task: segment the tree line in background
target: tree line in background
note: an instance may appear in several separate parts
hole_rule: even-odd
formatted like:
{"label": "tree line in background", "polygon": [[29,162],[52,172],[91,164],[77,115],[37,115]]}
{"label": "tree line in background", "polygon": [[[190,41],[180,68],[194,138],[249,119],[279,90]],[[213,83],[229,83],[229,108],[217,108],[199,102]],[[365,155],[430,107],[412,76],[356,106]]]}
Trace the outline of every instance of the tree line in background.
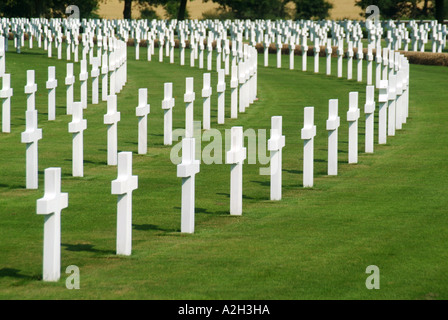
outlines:
{"label": "tree line in background", "polygon": [[[204,18],[216,19],[324,19],[329,17],[329,12],[333,6],[330,0],[204,0],[220,4],[218,9],[204,13]],[[0,17],[66,17],[65,8],[70,5],[77,5],[80,10],[81,18],[99,18],[97,12],[100,2],[106,2],[109,0],[1,0],[0,5]],[[406,1],[386,0],[355,0],[355,5],[361,8],[364,13],[368,5],[375,5],[380,8],[380,19],[436,19],[441,21],[448,16],[448,0],[410,0]],[[121,0],[124,4],[123,19],[131,19],[132,6],[137,4],[142,18],[147,19],[160,18],[151,7],[161,5],[165,10],[169,19],[176,18],[180,20],[188,18],[187,1],[195,0]],[[289,4],[294,4],[292,12]]]}

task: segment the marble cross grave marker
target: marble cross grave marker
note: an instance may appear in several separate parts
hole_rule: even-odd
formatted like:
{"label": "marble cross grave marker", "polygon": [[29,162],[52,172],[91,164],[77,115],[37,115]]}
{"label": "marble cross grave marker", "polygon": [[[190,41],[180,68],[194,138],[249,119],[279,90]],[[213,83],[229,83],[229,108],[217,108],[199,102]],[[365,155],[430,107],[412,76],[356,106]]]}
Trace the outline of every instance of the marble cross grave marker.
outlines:
{"label": "marble cross grave marker", "polygon": [[371,85],[366,87],[366,101],[364,109],[365,117],[366,117],[365,121],[365,153],[374,153],[374,118],[375,104],[374,97],[375,87]]}
{"label": "marble cross grave marker", "polygon": [[87,127],[87,120],[83,119],[83,108],[81,102],[74,102],[72,108],[72,121],[68,125],[68,131],[73,134],[72,139],[72,175],[75,177],[84,177],[83,165],[84,159],[83,152],[83,132]]}
{"label": "marble cross grave marker", "polygon": [[177,165],[177,177],[182,177],[182,193],[181,216],[181,233],[194,233],[195,217],[195,175],[199,172],[200,168],[199,160],[195,160],[195,138],[182,138],[182,162]]}
{"label": "marble cross grave marker", "polygon": [[340,125],[340,118],[338,115],[338,99],[329,99],[329,117],[326,123],[326,128],[328,132],[328,165],[327,163],[328,169],[328,175],[337,175],[338,171],[338,129]]}
{"label": "marble cross grave marker", "polygon": [[314,151],[314,138],[316,134],[316,127],[314,124],[314,107],[304,107],[304,126],[301,131],[301,139],[304,140],[303,163],[303,187],[313,187]]}
{"label": "marble cross grave marker", "polygon": [[193,116],[193,112],[195,96],[195,92],[193,90],[194,80],[191,76],[190,78],[186,78],[186,90],[184,96],[184,102],[186,103],[185,116],[185,137],[189,138],[193,137],[194,132],[193,131],[194,127],[193,123],[194,119]]}
{"label": "marble cross grave marker", "polygon": [[270,200],[281,200],[282,196],[282,150],[285,145],[285,137],[282,133],[282,116],[273,116],[271,119],[271,136],[268,142],[268,149],[270,152],[270,172],[271,176],[270,189]]}
{"label": "marble cross grave marker", "polygon": [[107,124],[107,165],[117,165],[117,125],[120,120],[120,112],[117,112],[117,95],[109,95],[107,102],[107,112],[104,116],[104,124]]}
{"label": "marble cross grave marker", "polygon": [[242,191],[243,181],[243,164],[247,154],[246,152],[246,148],[243,147],[244,144],[243,127],[237,126],[239,127],[231,127],[231,145],[230,150],[226,154],[226,163],[231,165],[230,190],[230,215],[242,215],[242,203],[243,195]]}
{"label": "marble cross grave marker", "polygon": [[171,145],[172,143],[172,116],[173,108],[175,104],[175,100],[172,96],[173,91],[172,90],[173,84],[171,83],[165,83],[164,86],[164,99],[162,102],[162,108],[164,111],[164,145]]}
{"label": "marble cross grave marker", "polygon": [[118,174],[117,179],[111,182],[111,193],[117,195],[118,195],[117,206],[117,226],[116,249],[116,255],[131,255],[132,247],[132,192],[138,188],[138,177],[132,174],[132,152],[120,152],[118,155]]}
{"label": "marble cross grave marker", "polygon": [[360,116],[360,111],[358,107],[358,92],[349,92],[349,109],[347,113],[347,120],[349,123],[348,151],[348,163],[358,163],[358,120]]}
{"label": "marble cross grave marker", "polygon": [[44,197],[37,200],[37,214],[45,215],[44,222],[44,233],[43,264],[43,281],[58,281],[60,277],[60,265],[61,255],[60,251],[61,243],[61,210],[68,207],[68,193],[61,193],[61,168],[47,168],[44,172],[44,178],[45,190]]}
{"label": "marble cross grave marker", "polygon": [[225,77],[225,70],[223,69],[219,69],[218,72],[218,81],[217,85],[218,99],[218,115],[217,123],[220,124],[224,124],[225,120],[225,92],[226,88]]}
{"label": "marble cross grave marker", "polygon": [[11,121],[11,98],[13,95],[13,88],[11,88],[10,83],[10,74],[4,73],[2,77],[2,88],[0,91],[0,98],[3,99],[2,108],[2,132],[6,133],[10,133]]}
{"label": "marble cross grave marker", "polygon": [[48,90],[48,121],[55,120],[56,110],[56,94],[57,80],[55,77],[55,71],[56,71],[54,66],[49,66],[48,69],[48,80],[46,83],[46,87]]}
{"label": "marble cross grave marker", "polygon": [[136,115],[138,118],[138,154],[147,154],[147,122],[148,122],[147,118],[150,111],[150,106],[147,102],[147,88],[140,88],[138,92],[138,98],[139,96],[138,105],[136,108]]}
{"label": "marble cross grave marker", "polygon": [[68,63],[66,67],[66,76],[65,80],[66,90],[66,98],[67,114],[70,115],[72,114],[72,106],[74,99],[74,89],[75,77],[73,71],[73,63]]}

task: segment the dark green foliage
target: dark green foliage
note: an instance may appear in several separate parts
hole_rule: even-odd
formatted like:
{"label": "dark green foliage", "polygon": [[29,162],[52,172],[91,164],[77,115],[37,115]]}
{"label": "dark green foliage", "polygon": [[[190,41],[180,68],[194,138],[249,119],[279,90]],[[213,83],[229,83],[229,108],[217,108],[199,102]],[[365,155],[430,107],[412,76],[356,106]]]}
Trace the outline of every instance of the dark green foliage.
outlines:
{"label": "dark green foliage", "polygon": [[67,17],[65,10],[70,5],[76,5],[80,9],[80,18],[98,18],[98,16],[95,12],[98,8],[98,0],[9,0],[5,1],[0,1],[0,17],[24,17],[28,18],[35,17],[43,17],[47,18],[60,17]]}
{"label": "dark green foliage", "polygon": [[401,1],[385,0],[356,0],[356,6],[361,7],[363,10],[362,16],[365,16],[365,8],[370,5],[376,5],[380,10],[380,19],[433,19],[435,15],[440,19],[443,19],[444,13],[444,3],[447,1],[441,0],[436,1],[422,0]]}
{"label": "dark green foliage", "polygon": [[329,10],[333,8],[332,4],[325,0],[294,0],[296,7],[296,19],[326,19],[329,15]]}
{"label": "dark green foliage", "polygon": [[212,1],[221,5],[222,11],[230,10],[233,12],[235,19],[268,19],[285,18],[285,4],[290,1],[274,0],[212,0]]}

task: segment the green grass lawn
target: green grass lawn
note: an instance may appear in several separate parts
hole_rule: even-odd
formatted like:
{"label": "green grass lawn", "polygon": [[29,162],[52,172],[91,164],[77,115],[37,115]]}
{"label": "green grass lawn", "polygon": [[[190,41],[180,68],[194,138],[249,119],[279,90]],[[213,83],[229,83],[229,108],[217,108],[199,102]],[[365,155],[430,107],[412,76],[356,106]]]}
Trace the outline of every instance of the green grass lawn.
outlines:
{"label": "green grass lawn", "polygon": [[[269,201],[269,177],[259,175],[260,164],[244,164],[243,215],[239,217],[229,216],[230,165],[202,165],[196,179],[196,225],[194,234],[180,234],[181,179],[176,177],[176,167],[170,160],[171,147],[163,146],[163,111],[161,107],[164,82],[173,82],[175,102],[172,128],[183,128],[185,116],[183,98],[186,77],[195,77],[195,120],[202,120],[202,74],[208,71],[189,67],[189,50],[186,55],[186,67],[168,63],[168,58],[159,64],[157,48],[152,62],[146,62],[146,47],[140,50],[140,61],[134,60],[134,48],[128,48],[128,82],[117,98],[121,119],[118,125],[118,151],[133,151],[133,173],[139,176],[139,188],[133,193],[133,252],[131,257],[115,256],[116,214],[116,196],[111,194],[111,181],[117,177],[117,167],[107,165],[106,125],[102,124],[107,104],[91,105],[89,80],[89,105],[84,114],[88,126],[84,134],[84,178],[71,177],[71,137],[67,124],[72,118],[65,114],[65,60],[56,60],[56,49],[49,60],[42,49],[23,49],[22,55],[9,51],[6,56],[6,71],[10,73],[14,95],[12,99],[12,133],[0,135],[0,299],[448,299],[448,250],[448,199],[447,132],[448,68],[442,67],[411,65],[410,112],[407,124],[383,145],[377,145],[377,128],[375,128],[375,154],[364,154],[364,118],[365,84],[325,75],[325,59],[320,59],[320,74],[313,74],[313,57],[308,57],[308,72],[301,72],[301,56],[295,56],[296,70],[288,70],[288,56],[283,56],[283,69],[275,69],[276,55],[270,55],[270,67],[263,67],[263,56],[259,55],[258,84],[258,100],[236,119],[230,120],[230,76],[227,80],[225,125],[216,125],[216,94],[217,72],[212,72],[212,127],[222,131],[238,125],[248,129],[269,129],[271,116],[282,115],[286,146],[283,150],[283,201]],[[62,211],[61,280],[55,284],[42,282],[43,217],[36,214],[36,200],[43,196],[43,170],[48,167],[62,167],[62,192],[69,192],[69,207]],[[25,145],[20,143],[20,135],[25,129],[26,96],[23,92],[27,69],[35,69],[38,88],[36,100],[43,137],[39,142],[39,190],[25,190]],[[317,134],[315,141],[315,188],[302,188],[302,142],[299,135],[303,124],[303,108],[314,105]],[[339,133],[339,176],[327,177],[327,133],[325,129],[329,99],[339,99],[340,128]],[[347,164],[348,133],[346,117],[349,91],[359,91],[359,105],[361,112],[359,135],[359,164]],[[147,87],[151,108],[148,130],[148,155],[137,155],[137,118],[135,114],[139,88]],[[47,122],[47,91],[45,87],[48,66],[55,66],[58,81],[56,121]],[[381,277],[380,290],[366,290],[366,268],[370,265],[378,265]],[[76,264],[80,270],[80,290],[67,290],[65,267]],[[75,64],[76,85],[75,96],[79,100],[79,64]],[[356,60],[352,74],[356,80]],[[337,71],[334,58],[333,75]]]}

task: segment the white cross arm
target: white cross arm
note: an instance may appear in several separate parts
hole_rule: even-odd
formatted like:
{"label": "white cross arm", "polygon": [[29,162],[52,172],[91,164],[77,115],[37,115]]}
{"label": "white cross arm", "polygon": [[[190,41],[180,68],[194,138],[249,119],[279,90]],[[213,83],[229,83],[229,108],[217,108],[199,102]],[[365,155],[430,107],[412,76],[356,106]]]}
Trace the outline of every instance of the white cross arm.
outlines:
{"label": "white cross arm", "polygon": [[82,121],[70,122],[68,125],[68,132],[71,133],[77,133],[83,131],[87,128],[87,120],[85,119],[80,120]]}
{"label": "white cross arm", "polygon": [[145,88],[140,88],[138,92],[139,96],[138,102],[139,104],[136,108],[136,116],[139,117],[143,117],[150,113],[150,106],[147,102],[147,89]]}
{"label": "white cross arm", "polygon": [[326,130],[336,130],[340,125],[340,117],[338,116],[334,118],[327,119],[326,124]]}
{"label": "white cross arm", "polygon": [[25,94],[31,94],[37,91],[37,84],[33,83],[34,84],[27,84],[24,88]]}
{"label": "white cross arm", "polygon": [[356,121],[360,116],[360,112],[359,108],[355,109],[352,109],[347,112],[347,121]]}
{"label": "white cross arm", "polygon": [[202,91],[202,96],[203,98],[207,98],[211,96],[212,94],[212,87],[208,86],[210,87],[203,88]]}
{"label": "white cross arm", "polygon": [[275,136],[269,139],[268,142],[268,150],[271,151],[277,151],[282,149],[285,145],[285,137],[284,135],[280,136],[281,135],[275,135]]}
{"label": "white cross arm", "polygon": [[61,193],[57,194],[47,194],[42,198],[37,200],[37,214],[47,215],[68,207],[68,193]]}
{"label": "white cross arm", "polygon": [[246,148],[242,147],[243,148],[235,149],[237,150],[233,149],[229,150],[226,154],[226,163],[229,164],[233,164],[242,163],[246,158]]}
{"label": "white cross arm", "polygon": [[347,113],[347,121],[356,121],[360,116],[360,110],[358,107],[358,92],[350,92],[349,97],[349,109]]}
{"label": "white cross arm", "polygon": [[366,93],[366,103],[364,109],[364,113],[369,114],[374,112],[375,111],[374,92],[374,86],[367,86]]}
{"label": "white cross arm", "polygon": [[150,104],[147,104],[143,105],[136,107],[136,116],[138,117],[142,117],[150,113]]}
{"label": "white cross arm", "polygon": [[116,112],[112,113],[108,113],[104,115],[104,124],[113,124],[119,121],[120,121],[120,112]]}
{"label": "white cross arm", "polygon": [[138,177],[134,175],[134,176],[120,176],[115,180],[112,181],[111,188],[112,189],[111,193],[114,194],[120,195],[134,190],[138,188]]}
{"label": "white cross arm", "polygon": [[99,68],[95,68],[91,70],[91,77],[94,78],[98,77],[100,73],[100,72]]}
{"label": "white cross arm", "polygon": [[316,134],[316,126],[314,125],[312,126],[308,126],[301,129],[301,139],[304,140],[308,140],[313,138]]}
{"label": "white cross arm", "polygon": [[395,100],[396,98],[396,84],[397,82],[396,75],[391,75],[389,80],[388,87],[388,100]]}
{"label": "white cross arm", "polygon": [[46,83],[46,89],[53,89],[57,87],[57,79],[50,79],[52,80],[48,80]]}
{"label": "white cross arm", "polygon": [[119,195],[128,193],[138,188],[138,176],[132,175],[132,152],[120,152],[118,155],[118,175],[117,179],[111,182],[111,193]]}
{"label": "white cross arm", "polygon": [[8,98],[12,96],[13,96],[13,88],[6,88],[8,89],[4,89],[0,90],[0,98]]}
{"label": "white cross arm", "polygon": [[182,143],[182,163],[177,165],[177,177],[186,178],[190,177],[198,173],[200,169],[199,165],[199,160],[194,160],[195,152],[195,138],[183,138]]}
{"label": "white cross arm", "polygon": [[65,85],[71,85],[75,83],[75,76],[73,75],[71,76],[69,76],[65,78]]}
{"label": "white cross arm", "polygon": [[169,99],[164,99],[162,102],[162,109],[170,109],[174,107],[175,103],[175,99],[173,98],[167,98]]}
{"label": "white cross arm", "polygon": [[43,198],[37,200],[37,214],[47,215],[53,213],[58,212],[63,209],[68,207],[68,193],[60,193],[61,175],[61,168],[47,168],[45,171],[45,193]]}
{"label": "white cross arm", "polygon": [[379,96],[378,101],[381,102],[387,102],[388,100],[388,80],[380,80],[379,87]]}

